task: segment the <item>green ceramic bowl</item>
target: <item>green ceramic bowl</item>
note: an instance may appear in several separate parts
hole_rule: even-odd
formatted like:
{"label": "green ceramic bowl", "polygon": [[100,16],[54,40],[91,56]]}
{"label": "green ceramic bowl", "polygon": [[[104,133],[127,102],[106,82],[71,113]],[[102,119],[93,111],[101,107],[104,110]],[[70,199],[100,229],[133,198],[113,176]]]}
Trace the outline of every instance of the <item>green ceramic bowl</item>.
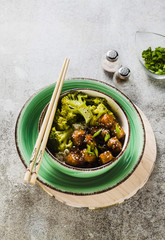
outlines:
{"label": "green ceramic bowl", "polygon": [[[40,168],[38,176],[39,181],[58,191],[81,195],[92,194],[105,191],[114,187],[126,179],[131,174],[137,166],[143,154],[145,143],[145,133],[142,120],[138,111],[132,102],[125,95],[115,88],[100,81],[89,79],[78,78],[74,79],[66,80],[63,85],[62,92],[78,88],[87,88],[100,91],[112,97],[124,110],[128,118],[130,125],[130,139],[127,147],[120,161],[108,171],[96,177],[84,178],[71,176],[57,169],[54,161],[46,151],[45,153]],[[28,165],[34,145],[38,135],[38,125],[40,116],[45,106],[49,102],[55,85],[53,84],[41,90],[30,98],[23,107],[18,117],[15,130],[15,136],[17,149],[20,157],[26,168]]]}
{"label": "green ceramic bowl", "polygon": [[[52,154],[48,147],[47,146],[46,150],[49,155],[54,161],[54,166],[55,166],[57,170],[61,171],[66,174],[68,174],[74,177],[88,178],[92,177],[96,177],[108,171],[112,168],[121,160],[122,160],[122,157],[126,150],[129,143],[130,135],[130,126],[127,115],[119,103],[116,102],[113,98],[108,95],[97,90],[90,89],[84,88],[78,88],[80,89],[75,89],[73,90],[79,91],[94,97],[100,97],[106,99],[112,111],[116,117],[118,121],[124,130],[125,132],[125,139],[123,145],[122,151],[120,153],[115,159],[114,161],[111,161],[101,166],[93,168],[80,168],[71,166],[59,160]],[[47,104],[42,112],[40,117],[39,120],[39,131],[42,124],[48,105],[49,104]],[[66,91],[61,94],[61,97],[70,92],[71,91]]]}

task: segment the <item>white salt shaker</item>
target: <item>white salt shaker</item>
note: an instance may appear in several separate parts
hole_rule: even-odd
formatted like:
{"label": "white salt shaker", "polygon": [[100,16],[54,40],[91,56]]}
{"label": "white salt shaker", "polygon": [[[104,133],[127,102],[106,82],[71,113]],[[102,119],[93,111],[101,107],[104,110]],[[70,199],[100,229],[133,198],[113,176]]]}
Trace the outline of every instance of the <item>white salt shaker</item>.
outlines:
{"label": "white salt shaker", "polygon": [[102,61],[102,66],[104,70],[110,73],[114,73],[118,70],[121,65],[120,66],[119,56],[118,52],[115,50],[109,50],[103,58]]}
{"label": "white salt shaker", "polygon": [[115,84],[115,85],[123,87],[123,86],[127,85],[129,80],[130,80],[131,72],[129,68],[127,67],[121,66],[123,67],[121,67],[117,70],[113,76],[113,80]]}

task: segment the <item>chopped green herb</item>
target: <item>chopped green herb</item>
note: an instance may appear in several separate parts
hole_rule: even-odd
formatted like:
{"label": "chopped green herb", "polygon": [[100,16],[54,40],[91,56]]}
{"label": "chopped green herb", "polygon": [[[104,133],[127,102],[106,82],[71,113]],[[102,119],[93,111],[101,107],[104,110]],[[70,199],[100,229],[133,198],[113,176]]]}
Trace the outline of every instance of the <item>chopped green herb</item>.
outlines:
{"label": "chopped green herb", "polygon": [[88,154],[95,155],[95,153],[91,151],[91,149],[90,145],[87,144],[87,150],[86,151]]}
{"label": "chopped green herb", "polygon": [[97,147],[93,147],[95,146],[91,147],[91,146],[87,144],[87,150],[86,151],[88,154],[95,155],[98,157],[98,151]]}
{"label": "chopped green herb", "polygon": [[144,59],[145,63],[145,67],[152,72],[156,74],[161,75],[165,74],[165,48],[159,47],[155,48],[155,50],[152,50],[150,46],[148,49],[143,51],[142,54],[142,58]]}
{"label": "chopped green herb", "polygon": [[95,155],[95,153],[87,150],[86,151],[88,154]]}
{"label": "chopped green herb", "polygon": [[102,130],[101,128],[100,130],[98,130],[95,134],[94,132],[93,138],[94,138],[100,134]]}
{"label": "chopped green herb", "polygon": [[120,133],[120,131],[119,126],[120,125],[116,124],[116,133],[118,137]]}
{"label": "chopped green herb", "polygon": [[106,134],[104,140],[106,143],[110,138],[110,134]]}
{"label": "chopped green herb", "polygon": [[93,152],[94,146],[94,145],[92,141],[90,147]]}
{"label": "chopped green herb", "polygon": [[87,144],[87,150],[90,151],[91,150],[90,145]]}
{"label": "chopped green herb", "polygon": [[98,144],[98,148],[101,150],[105,148],[104,147],[99,145]]}
{"label": "chopped green herb", "polygon": [[95,156],[96,155],[98,158],[98,150],[96,146],[94,149]]}

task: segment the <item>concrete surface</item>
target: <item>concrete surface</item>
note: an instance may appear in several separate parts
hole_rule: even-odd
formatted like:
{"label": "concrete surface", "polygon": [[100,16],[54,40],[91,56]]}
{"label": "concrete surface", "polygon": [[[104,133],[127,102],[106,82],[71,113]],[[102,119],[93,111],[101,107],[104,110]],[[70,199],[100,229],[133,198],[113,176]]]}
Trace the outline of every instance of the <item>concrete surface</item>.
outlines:
{"label": "concrete surface", "polygon": [[[152,31],[165,34],[164,25],[165,0],[143,0],[89,0],[69,0],[0,0],[0,151],[0,240],[84,240],[90,239],[99,240],[141,240],[148,239],[161,240],[165,239],[165,150],[164,146],[165,120],[165,81],[156,81],[148,79],[135,55],[135,48],[134,35],[137,30]],[[98,210],[78,209],[64,205],[49,196],[38,186],[31,186],[23,184],[24,168],[16,151],[14,137],[15,123],[20,110],[25,101],[34,93],[41,88],[53,82],[57,79],[64,57],[70,57],[71,60],[67,77],[86,77],[99,79],[114,85],[111,78],[102,69],[100,63],[102,55],[111,48],[118,49],[123,65],[129,66],[133,74],[133,78],[130,85],[126,86],[123,91],[147,116],[153,128],[157,143],[158,151],[156,164],[153,172],[147,184],[134,196],[120,205]]]}

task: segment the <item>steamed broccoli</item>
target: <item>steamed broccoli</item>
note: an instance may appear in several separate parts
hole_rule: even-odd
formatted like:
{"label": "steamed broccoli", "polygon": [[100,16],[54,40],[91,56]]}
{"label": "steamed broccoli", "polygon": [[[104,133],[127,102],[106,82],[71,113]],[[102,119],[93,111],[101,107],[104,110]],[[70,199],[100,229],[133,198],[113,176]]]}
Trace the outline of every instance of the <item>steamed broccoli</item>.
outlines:
{"label": "steamed broccoli", "polygon": [[[88,97],[88,96],[82,93],[74,92],[73,93],[69,93],[69,94],[63,97],[61,101],[62,107],[61,113],[64,115],[64,113],[68,114],[69,113],[71,117],[73,113],[74,118],[77,114],[78,114],[82,115],[85,120],[86,123],[89,123],[92,117],[93,116],[91,110],[90,112],[90,108],[86,105],[86,100]],[[66,117],[67,119],[67,115],[65,115]]]}
{"label": "steamed broccoli", "polygon": [[65,117],[61,115],[60,109],[58,108],[56,112],[53,124],[54,127],[55,125],[56,129],[61,131],[62,130],[66,130],[70,128],[69,124],[68,126],[68,122],[67,120],[65,115]]}
{"label": "steamed broccoli", "polygon": [[54,126],[51,130],[49,137],[49,141],[50,140],[48,144],[52,146],[49,147],[54,148],[55,153],[56,152],[62,152],[66,149],[70,149],[71,148],[73,144],[71,140],[71,135],[73,131],[73,129],[71,128],[67,129],[69,130],[63,131],[57,131],[55,127]]}
{"label": "steamed broccoli", "polygon": [[66,120],[70,127],[71,124],[72,126],[72,124],[77,122],[77,117],[78,119],[77,114],[70,110],[69,106],[67,105],[62,105],[61,111],[61,115],[65,120],[66,118]]}
{"label": "steamed broccoli", "polygon": [[96,106],[102,103],[102,104],[107,105],[107,103],[106,99],[99,97],[90,97],[86,100],[88,106],[89,105],[96,105]]}
{"label": "steamed broccoli", "polygon": [[72,128],[74,124],[80,122],[81,118],[85,119],[85,123],[91,126],[94,125],[98,125],[98,120],[102,115],[107,113],[111,115],[113,115],[113,113],[109,110],[107,100],[99,97],[89,97],[88,95],[84,94],[81,92],[71,92],[63,97],[59,103],[55,116],[51,131],[49,136],[48,145],[49,150],[53,153],[62,152],[66,149],[71,149],[73,144],[71,140],[71,137],[73,130]]}
{"label": "steamed broccoli", "polygon": [[102,115],[107,114],[113,115],[113,113],[102,103],[101,103],[97,106],[94,105],[90,107],[91,113],[92,111],[93,116],[90,122],[90,125],[98,125],[98,120]]}

